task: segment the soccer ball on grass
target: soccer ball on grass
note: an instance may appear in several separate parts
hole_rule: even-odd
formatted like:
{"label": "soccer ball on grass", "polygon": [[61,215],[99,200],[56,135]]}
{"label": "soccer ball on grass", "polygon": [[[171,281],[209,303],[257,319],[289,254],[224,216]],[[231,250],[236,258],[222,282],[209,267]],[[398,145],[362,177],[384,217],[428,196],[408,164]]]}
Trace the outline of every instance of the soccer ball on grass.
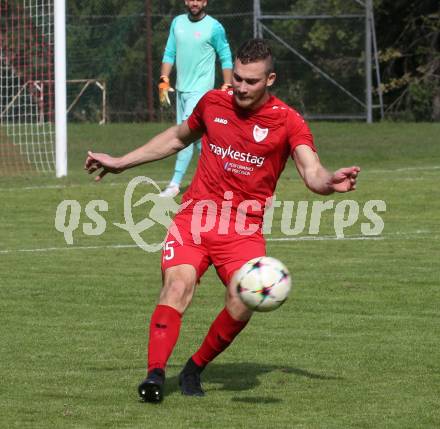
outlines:
{"label": "soccer ball on grass", "polygon": [[266,312],[274,310],[283,304],[286,300],[291,289],[291,277],[288,270],[285,265],[275,258],[265,256],[255,258],[244,264],[235,275],[232,281],[232,287],[236,288],[239,295],[244,304],[250,309],[255,311]]}

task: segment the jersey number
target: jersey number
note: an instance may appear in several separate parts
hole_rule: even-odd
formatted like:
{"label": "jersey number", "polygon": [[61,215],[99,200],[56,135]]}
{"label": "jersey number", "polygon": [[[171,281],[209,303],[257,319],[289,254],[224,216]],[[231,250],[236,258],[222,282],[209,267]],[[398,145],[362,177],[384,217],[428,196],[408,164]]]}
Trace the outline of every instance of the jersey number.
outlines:
{"label": "jersey number", "polygon": [[174,249],[172,246],[175,242],[174,239],[173,241],[169,241],[165,243],[164,258],[166,260],[170,260],[174,258],[175,254]]}

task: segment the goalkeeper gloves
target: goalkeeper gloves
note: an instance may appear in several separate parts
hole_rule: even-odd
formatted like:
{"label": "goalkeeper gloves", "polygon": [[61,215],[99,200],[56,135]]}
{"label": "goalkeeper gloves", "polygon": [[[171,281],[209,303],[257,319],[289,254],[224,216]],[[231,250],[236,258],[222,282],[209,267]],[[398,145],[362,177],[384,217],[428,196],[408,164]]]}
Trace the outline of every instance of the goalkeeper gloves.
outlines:
{"label": "goalkeeper gloves", "polygon": [[223,83],[223,84],[220,88],[221,91],[227,91],[232,88],[232,85],[229,83]]}
{"label": "goalkeeper gloves", "polygon": [[171,104],[169,97],[169,92],[174,92],[174,89],[170,87],[169,80],[170,79],[166,76],[161,76],[159,82],[158,86],[159,92],[159,100],[161,105],[164,106],[170,106]]}

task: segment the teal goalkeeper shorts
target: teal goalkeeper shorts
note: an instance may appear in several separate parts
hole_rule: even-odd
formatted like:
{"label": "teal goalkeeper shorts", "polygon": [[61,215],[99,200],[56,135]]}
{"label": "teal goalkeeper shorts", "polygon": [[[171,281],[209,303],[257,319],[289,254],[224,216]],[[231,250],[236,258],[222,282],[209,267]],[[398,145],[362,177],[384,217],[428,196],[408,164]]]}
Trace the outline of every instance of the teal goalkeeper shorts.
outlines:
{"label": "teal goalkeeper shorts", "polygon": [[176,120],[177,124],[180,124],[187,119],[191,114],[198,102],[205,93],[206,92],[184,92],[176,91]]}

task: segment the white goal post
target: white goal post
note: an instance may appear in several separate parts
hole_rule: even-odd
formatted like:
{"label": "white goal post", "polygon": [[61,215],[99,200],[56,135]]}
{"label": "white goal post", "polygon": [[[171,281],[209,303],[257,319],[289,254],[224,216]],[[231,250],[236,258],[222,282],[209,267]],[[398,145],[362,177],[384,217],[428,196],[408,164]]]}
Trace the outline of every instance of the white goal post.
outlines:
{"label": "white goal post", "polygon": [[66,60],[65,0],[0,0],[0,176],[33,173],[45,173],[55,171],[57,177],[67,176]]}
{"label": "white goal post", "polygon": [[56,135],[56,177],[62,177],[67,175],[67,121],[66,98],[66,23],[65,0],[55,0],[54,12],[55,40],[55,113]]}

